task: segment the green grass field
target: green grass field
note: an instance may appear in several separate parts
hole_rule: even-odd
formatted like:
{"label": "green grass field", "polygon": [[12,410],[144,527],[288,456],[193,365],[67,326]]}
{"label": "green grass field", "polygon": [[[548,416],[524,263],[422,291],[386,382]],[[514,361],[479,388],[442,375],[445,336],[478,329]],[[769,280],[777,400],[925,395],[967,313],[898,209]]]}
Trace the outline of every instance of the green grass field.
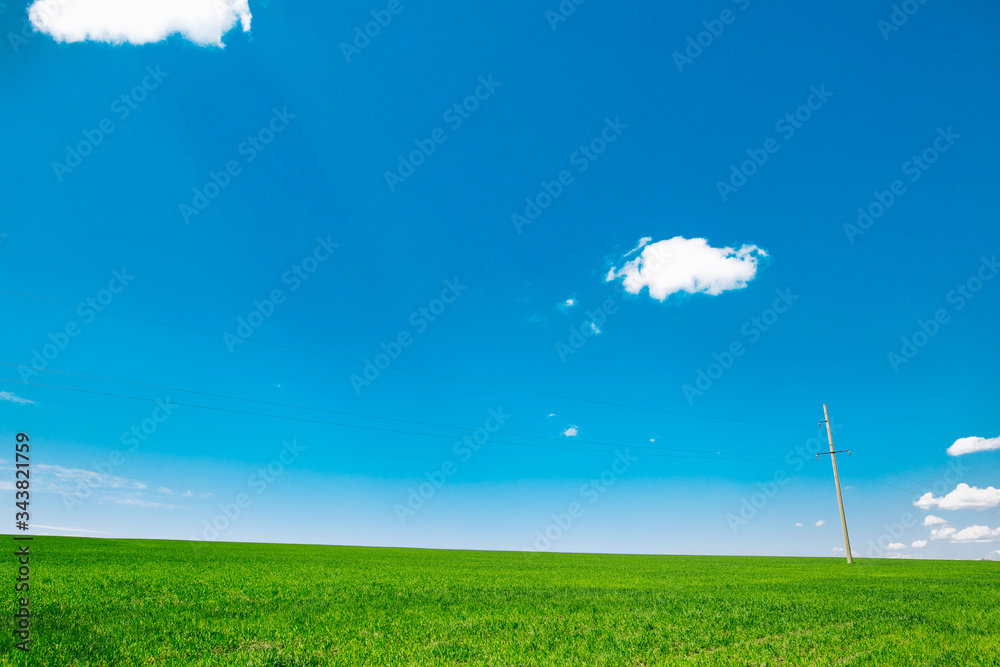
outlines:
{"label": "green grass field", "polygon": [[[174,542],[37,537],[32,543],[32,646],[28,656],[13,648],[12,631],[5,632],[2,665],[246,665],[255,666],[358,665],[601,665],[630,666],[673,665],[1000,665],[1000,567],[994,562],[860,560],[850,567],[840,559],[541,554],[272,545]],[[4,569],[4,623],[13,628],[13,555]]]}

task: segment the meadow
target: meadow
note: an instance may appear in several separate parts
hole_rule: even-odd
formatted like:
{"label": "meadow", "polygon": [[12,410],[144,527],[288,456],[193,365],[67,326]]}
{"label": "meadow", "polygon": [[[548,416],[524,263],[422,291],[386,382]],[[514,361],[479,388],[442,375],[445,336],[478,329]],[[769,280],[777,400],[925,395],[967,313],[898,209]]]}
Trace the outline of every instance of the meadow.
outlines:
{"label": "meadow", "polygon": [[32,542],[32,640],[29,654],[13,649],[14,557],[3,567],[4,644],[0,664],[57,666],[200,665],[284,666],[355,665],[631,666],[674,665],[933,665],[937,666],[1000,665],[1000,564],[993,562],[858,560],[851,567],[834,558],[794,558],[551,554],[39,537]]}

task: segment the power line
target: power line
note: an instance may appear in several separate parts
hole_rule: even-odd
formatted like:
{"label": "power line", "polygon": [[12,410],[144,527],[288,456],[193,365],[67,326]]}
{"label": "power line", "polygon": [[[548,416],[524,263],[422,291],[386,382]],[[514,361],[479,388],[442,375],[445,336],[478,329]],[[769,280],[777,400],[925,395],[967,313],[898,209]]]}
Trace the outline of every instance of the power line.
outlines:
{"label": "power line", "polygon": [[[182,392],[205,396],[256,403],[266,405],[314,411],[362,418],[456,430],[467,432],[469,427],[387,417],[323,408],[262,400],[196,390],[86,374],[77,372],[58,370],[0,361],[0,365],[29,369],[40,372],[45,372],[84,378],[132,385],[168,391]],[[627,445],[633,447],[657,450],[704,454],[711,453],[704,450],[694,450],[657,447],[642,445]],[[561,440],[557,437],[505,432],[507,436],[547,440]],[[580,439],[574,439],[574,442],[622,447],[626,444]],[[744,456],[742,452],[714,452],[721,455]],[[52,385],[40,385],[55,388],[74,389]],[[783,458],[778,455],[772,455],[776,458]]]}
{"label": "power line", "polygon": [[[175,405],[238,414],[286,420],[290,421],[334,426],[434,438],[456,439],[456,435],[426,433],[379,427],[309,419],[226,408],[171,401]],[[93,390],[69,387],[4,378],[0,378],[0,382],[7,382],[87,393],[109,397],[156,403],[158,399],[110,393]],[[773,460],[760,457],[734,458],[740,454],[725,456],[693,456],[685,454],[653,454],[644,452],[643,455],[667,458],[703,459],[708,460],[757,461]],[[490,443],[518,446],[613,454],[607,450],[502,441],[490,439]],[[648,449],[672,451],[665,448],[657,448],[635,445],[607,443],[612,446],[625,448]]]}
{"label": "power line", "polygon": [[[701,419],[787,428],[810,428],[802,425],[713,416],[618,403],[565,395],[457,377],[404,368],[394,364],[389,368],[402,372],[469,384],[566,400],[571,400],[599,405]],[[325,357],[338,360],[364,364],[365,360],[313,350],[252,339],[247,339],[242,342],[291,351]],[[106,310],[100,311],[113,316],[166,326],[198,333],[215,336],[223,336],[225,332],[219,332]],[[72,306],[78,305],[68,302],[0,288],[0,292],[57,304]]]}

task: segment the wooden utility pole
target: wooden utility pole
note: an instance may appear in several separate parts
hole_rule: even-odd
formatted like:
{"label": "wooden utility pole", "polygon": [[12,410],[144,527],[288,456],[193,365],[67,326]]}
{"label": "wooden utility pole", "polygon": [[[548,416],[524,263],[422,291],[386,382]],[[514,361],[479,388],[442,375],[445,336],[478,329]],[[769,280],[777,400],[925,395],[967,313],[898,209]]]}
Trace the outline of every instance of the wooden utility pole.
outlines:
{"label": "wooden utility pole", "polygon": [[823,407],[827,433],[834,477],[844,538],[847,562],[849,565],[853,562],[843,501],[838,471],[834,448],[830,423],[826,403]]}

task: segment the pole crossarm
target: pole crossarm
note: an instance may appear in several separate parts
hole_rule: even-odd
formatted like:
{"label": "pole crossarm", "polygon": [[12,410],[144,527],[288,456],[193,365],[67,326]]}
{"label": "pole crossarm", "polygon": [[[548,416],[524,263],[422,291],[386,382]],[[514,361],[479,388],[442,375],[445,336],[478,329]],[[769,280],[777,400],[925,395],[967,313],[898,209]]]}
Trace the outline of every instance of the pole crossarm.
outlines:
{"label": "pole crossarm", "polygon": [[831,455],[833,454],[847,452],[851,457],[851,450],[847,449],[843,450],[838,450],[831,452],[820,452],[816,454],[817,461],[820,455]]}

